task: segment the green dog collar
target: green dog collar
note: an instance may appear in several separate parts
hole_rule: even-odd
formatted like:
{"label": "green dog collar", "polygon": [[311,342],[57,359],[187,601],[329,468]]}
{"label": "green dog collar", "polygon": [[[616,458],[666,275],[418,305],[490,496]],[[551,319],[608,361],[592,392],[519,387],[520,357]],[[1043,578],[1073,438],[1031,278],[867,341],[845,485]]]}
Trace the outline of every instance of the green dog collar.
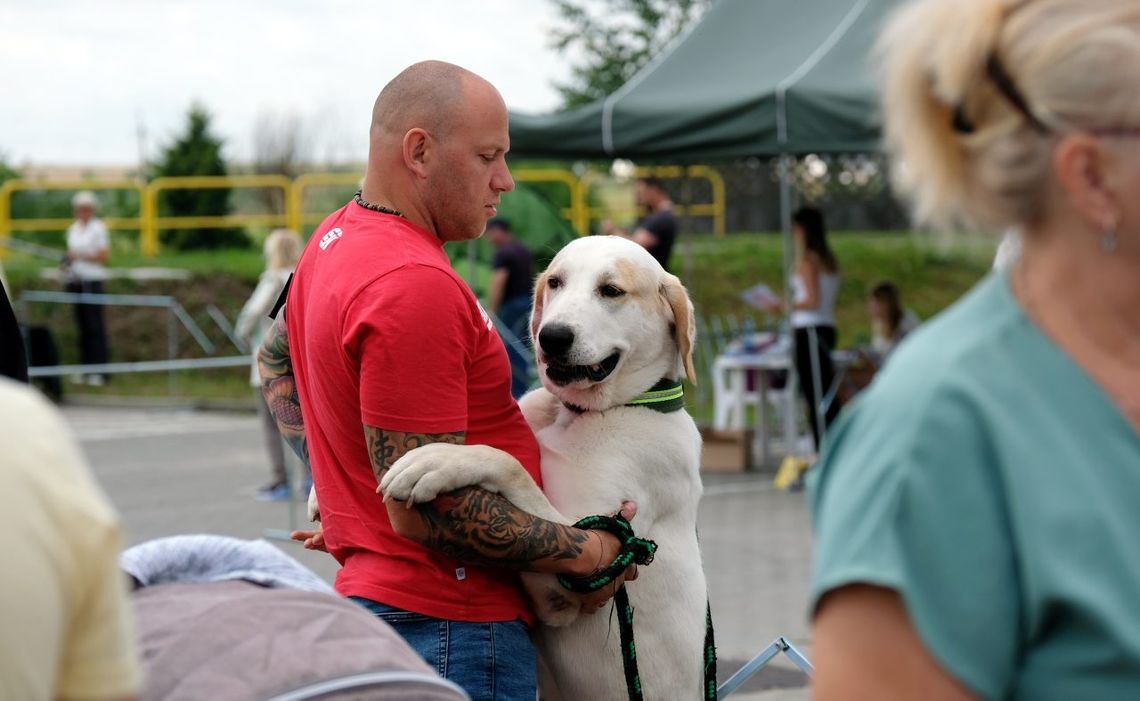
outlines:
{"label": "green dog collar", "polygon": [[662,379],[649,390],[639,395],[624,406],[648,408],[663,413],[669,413],[683,409],[685,404],[682,383],[678,380]]}

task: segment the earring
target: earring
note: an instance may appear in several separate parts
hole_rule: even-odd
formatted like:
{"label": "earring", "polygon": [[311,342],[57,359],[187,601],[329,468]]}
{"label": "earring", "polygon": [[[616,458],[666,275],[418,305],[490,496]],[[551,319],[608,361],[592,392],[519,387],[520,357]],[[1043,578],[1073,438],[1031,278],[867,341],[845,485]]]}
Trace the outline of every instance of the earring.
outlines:
{"label": "earring", "polygon": [[1104,229],[1101,239],[1101,248],[1106,253],[1112,253],[1117,249],[1118,240],[1115,226],[1109,226]]}

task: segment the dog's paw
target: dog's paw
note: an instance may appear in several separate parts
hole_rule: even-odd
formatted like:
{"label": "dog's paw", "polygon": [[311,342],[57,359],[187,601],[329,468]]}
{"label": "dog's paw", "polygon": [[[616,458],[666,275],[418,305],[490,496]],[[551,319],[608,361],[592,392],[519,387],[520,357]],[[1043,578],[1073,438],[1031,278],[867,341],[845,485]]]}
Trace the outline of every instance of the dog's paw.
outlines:
{"label": "dog's paw", "polygon": [[521,576],[524,588],[532,602],[535,613],[538,619],[548,626],[555,627],[567,626],[577,619],[581,611],[581,602],[579,597],[561,587],[552,575],[523,572]]}
{"label": "dog's paw", "polygon": [[416,503],[430,502],[439,495],[478,483],[482,475],[477,463],[471,459],[476,456],[478,446],[468,446],[438,443],[432,443],[410,451],[399,459],[382,478],[378,489],[384,496],[384,501],[395,500]]}
{"label": "dog's paw", "polygon": [[548,589],[545,601],[536,605],[535,610],[537,617],[546,625],[552,627],[562,627],[570,625],[579,617],[581,610],[580,602],[573,598],[553,589]]}

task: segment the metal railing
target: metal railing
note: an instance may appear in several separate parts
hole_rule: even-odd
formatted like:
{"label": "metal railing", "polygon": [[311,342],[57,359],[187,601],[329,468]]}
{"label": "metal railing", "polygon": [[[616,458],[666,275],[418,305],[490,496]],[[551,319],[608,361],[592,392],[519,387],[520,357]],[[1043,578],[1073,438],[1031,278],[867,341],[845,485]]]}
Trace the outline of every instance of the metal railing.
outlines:
{"label": "metal railing", "polygon": [[262,214],[231,214],[219,216],[159,216],[158,197],[161,192],[174,190],[229,189],[281,189],[282,201],[287,202],[294,183],[284,175],[243,175],[238,176],[193,176],[156,178],[147,183],[144,192],[144,226],[141,236],[141,250],[147,257],[156,255],[159,247],[158,230],[182,229],[225,228],[247,225],[277,227],[294,226],[286,212]]}
{"label": "metal railing", "polygon": [[[213,356],[218,350],[177,299],[164,295],[136,295],[39,291],[25,291],[17,298],[16,305],[20,310],[22,318],[29,319],[27,305],[34,303],[63,304],[89,304],[103,306],[137,306],[167,309],[167,358],[163,360],[44,366],[29,367],[29,377],[37,377],[144,372],[169,372],[169,394],[177,394],[177,371],[228,367],[249,366],[252,360],[228,331],[227,335],[244,354],[237,356]],[[211,357],[191,359],[178,359],[178,324],[194,339],[202,351]],[[211,317],[226,333],[226,329],[212,313]]]}
{"label": "metal railing", "polygon": [[89,179],[52,181],[44,180],[27,180],[18,178],[9,180],[0,185],[0,239],[8,238],[13,231],[43,232],[48,231],[66,231],[74,219],[46,218],[29,218],[11,219],[11,200],[14,193],[22,191],[66,191],[95,190],[102,191],[129,190],[137,193],[140,203],[140,214],[135,217],[120,217],[104,218],[104,222],[110,229],[142,231],[148,215],[143,204],[146,184],[138,180],[124,179]]}
{"label": "metal railing", "polygon": [[[139,251],[151,258],[159,252],[159,232],[165,230],[226,228],[240,226],[288,227],[299,232],[327,217],[327,211],[311,212],[305,210],[305,194],[317,188],[356,186],[362,181],[359,173],[308,173],[291,179],[283,175],[250,175],[159,177],[148,182],[130,179],[87,179],[51,181],[47,180],[11,179],[0,185],[0,240],[8,239],[13,232],[58,232],[66,230],[72,222],[71,218],[13,217],[12,198],[18,192],[91,190],[98,191],[134,191],[139,202],[137,216],[116,216],[102,219],[110,230],[139,231]],[[218,216],[168,216],[160,214],[159,197],[164,191],[223,189],[273,189],[281,193],[282,211],[263,213],[237,213]],[[591,222],[601,216],[633,213],[588,206],[588,193],[603,177],[589,172],[580,177],[569,171],[558,169],[520,169],[512,173],[516,181],[524,183],[554,183],[565,187],[569,195],[569,205],[558,210],[558,215],[569,222],[579,235],[588,234]],[[711,201],[702,203],[680,202],[674,210],[681,216],[712,218],[714,234],[723,235],[725,228],[725,190],[723,180],[714,168],[698,166],[661,166],[638,169],[638,175],[653,175],[666,179],[707,180],[711,189]],[[7,249],[0,246],[0,258],[7,256]]]}

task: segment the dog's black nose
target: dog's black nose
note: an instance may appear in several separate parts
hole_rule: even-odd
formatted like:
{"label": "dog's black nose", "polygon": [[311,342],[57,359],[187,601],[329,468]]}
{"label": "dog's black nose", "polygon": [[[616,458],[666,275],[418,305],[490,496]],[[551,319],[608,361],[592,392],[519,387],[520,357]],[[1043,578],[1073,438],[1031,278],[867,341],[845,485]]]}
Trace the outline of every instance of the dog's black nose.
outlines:
{"label": "dog's black nose", "polygon": [[573,344],[575,336],[573,331],[570,327],[563,325],[547,325],[540,330],[538,338],[539,344],[544,352],[549,356],[558,357],[565,356]]}

